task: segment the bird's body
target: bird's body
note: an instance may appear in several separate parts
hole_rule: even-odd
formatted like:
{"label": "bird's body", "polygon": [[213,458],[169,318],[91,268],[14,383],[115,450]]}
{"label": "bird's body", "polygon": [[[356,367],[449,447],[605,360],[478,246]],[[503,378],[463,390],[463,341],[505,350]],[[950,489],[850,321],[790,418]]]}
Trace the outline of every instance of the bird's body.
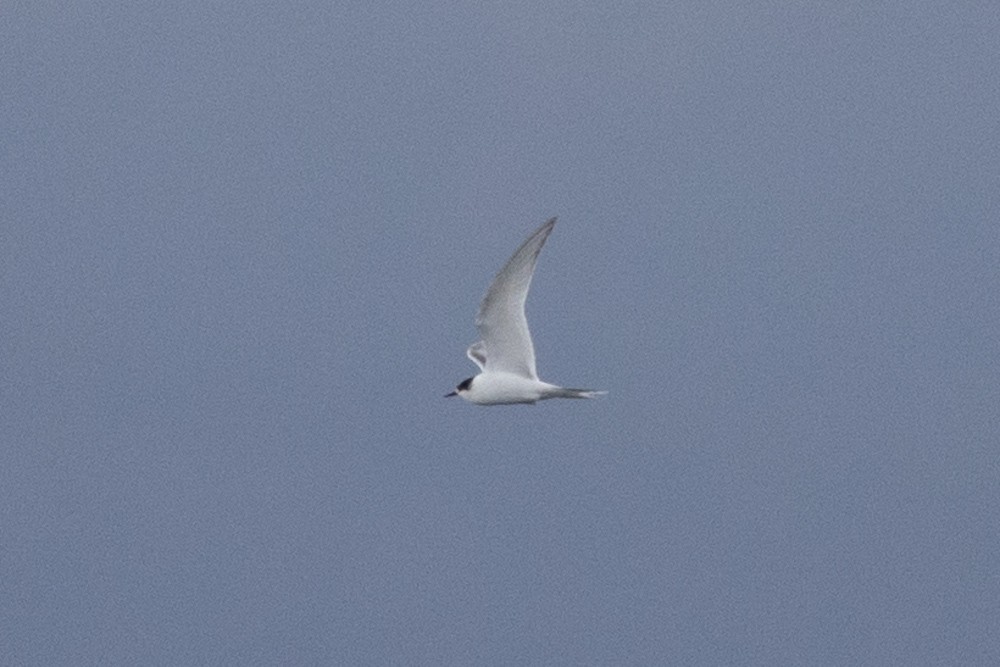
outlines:
{"label": "bird's body", "polygon": [[483,299],[475,322],[482,338],[468,348],[467,354],[481,369],[481,373],[460,383],[456,389],[446,396],[460,396],[470,402],[482,405],[513,404],[530,404],[549,398],[591,398],[607,392],[565,388],[542,381],[537,376],[533,346],[524,311],[524,307],[538,255],[557,219],[553,218],[544,224],[523,243],[497,275]]}
{"label": "bird's body", "polygon": [[457,390],[456,393],[471,402],[482,405],[515,404],[532,404],[539,400],[551,398],[591,398],[602,393],[590,390],[570,389],[564,388],[536,379],[527,378],[513,373],[501,372],[484,372],[471,378],[466,388]]}

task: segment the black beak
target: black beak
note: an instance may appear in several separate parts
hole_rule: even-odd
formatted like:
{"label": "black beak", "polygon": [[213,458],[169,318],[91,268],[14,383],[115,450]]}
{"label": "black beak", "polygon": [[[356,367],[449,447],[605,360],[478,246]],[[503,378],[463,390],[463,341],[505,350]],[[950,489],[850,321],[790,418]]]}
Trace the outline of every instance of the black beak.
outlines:
{"label": "black beak", "polygon": [[458,396],[457,391],[453,391],[448,394],[447,394],[443,397],[449,397]]}

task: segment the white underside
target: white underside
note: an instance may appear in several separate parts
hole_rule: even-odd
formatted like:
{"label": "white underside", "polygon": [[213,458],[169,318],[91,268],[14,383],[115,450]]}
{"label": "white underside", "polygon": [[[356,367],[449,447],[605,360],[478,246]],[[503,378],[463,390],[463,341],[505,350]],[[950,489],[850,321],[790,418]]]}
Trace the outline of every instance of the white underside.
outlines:
{"label": "white underside", "polygon": [[469,390],[459,392],[460,396],[470,402],[482,405],[531,403],[550,398],[590,398],[603,392],[567,389],[541,381],[506,372],[484,372],[474,377]]}

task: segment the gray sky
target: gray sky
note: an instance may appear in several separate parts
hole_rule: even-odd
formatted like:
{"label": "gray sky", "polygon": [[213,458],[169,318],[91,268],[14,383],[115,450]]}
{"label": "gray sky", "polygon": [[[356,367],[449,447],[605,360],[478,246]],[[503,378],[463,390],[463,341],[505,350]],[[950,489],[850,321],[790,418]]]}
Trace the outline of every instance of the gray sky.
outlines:
{"label": "gray sky", "polygon": [[[1000,296],[1000,10],[992,3],[582,3],[323,3],[14,2],[0,17],[0,285],[0,513],[0,652],[10,664],[997,664],[1000,660]],[[478,302],[494,273],[529,232],[553,214],[561,218],[539,262],[528,310],[543,379],[611,391],[603,400],[482,409],[442,395],[477,369],[464,356]]]}

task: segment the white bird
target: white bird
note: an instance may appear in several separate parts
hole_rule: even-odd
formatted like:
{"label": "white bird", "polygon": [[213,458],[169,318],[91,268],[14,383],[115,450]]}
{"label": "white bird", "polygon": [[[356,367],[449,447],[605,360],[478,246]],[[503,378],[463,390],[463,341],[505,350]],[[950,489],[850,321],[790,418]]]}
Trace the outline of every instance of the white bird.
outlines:
{"label": "white bird", "polygon": [[551,218],[529,237],[517,250],[493,280],[482,301],[475,322],[482,339],[468,347],[467,356],[479,366],[482,372],[464,380],[446,397],[459,396],[468,401],[482,405],[532,403],[549,398],[591,398],[608,392],[583,389],[563,388],[540,380],[537,376],[534,351],[524,309],[537,258],[556,222],[556,218]]}

